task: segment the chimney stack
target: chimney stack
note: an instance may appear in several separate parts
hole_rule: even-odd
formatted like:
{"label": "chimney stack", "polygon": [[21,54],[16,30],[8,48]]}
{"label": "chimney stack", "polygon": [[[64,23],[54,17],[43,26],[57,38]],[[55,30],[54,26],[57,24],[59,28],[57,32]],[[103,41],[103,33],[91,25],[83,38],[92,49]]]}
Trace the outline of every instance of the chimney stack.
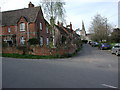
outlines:
{"label": "chimney stack", "polygon": [[60,22],[59,21],[57,22],[58,26],[60,26]]}
{"label": "chimney stack", "polygon": [[72,25],[70,21],[70,28],[72,31]]}
{"label": "chimney stack", "polygon": [[34,7],[34,3],[33,5],[31,2],[28,4],[28,8]]}
{"label": "chimney stack", "polygon": [[63,22],[62,21],[61,26],[63,26]]}

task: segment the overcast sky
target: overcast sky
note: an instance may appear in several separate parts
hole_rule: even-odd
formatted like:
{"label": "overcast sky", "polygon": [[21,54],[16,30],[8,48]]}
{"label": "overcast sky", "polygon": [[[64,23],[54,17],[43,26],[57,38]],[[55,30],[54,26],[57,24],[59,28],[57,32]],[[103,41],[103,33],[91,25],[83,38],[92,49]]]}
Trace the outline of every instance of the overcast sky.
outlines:
{"label": "overcast sky", "polygon": [[[89,27],[93,17],[97,14],[101,14],[101,16],[103,16],[107,18],[108,18],[108,22],[114,27],[116,26],[117,28],[118,24],[118,1],[120,0],[64,0],[66,3],[65,7],[66,13],[66,17],[67,15],[66,20],[68,25],[71,21],[73,25],[73,28],[74,30],[78,28],[80,28],[81,30],[82,26],[81,28],[82,21],[83,19],[87,33],[89,28]],[[40,1],[41,0],[2,0],[0,3],[1,11],[15,10],[16,9],[26,8],[28,7],[28,3],[31,1],[35,6],[38,6]]]}

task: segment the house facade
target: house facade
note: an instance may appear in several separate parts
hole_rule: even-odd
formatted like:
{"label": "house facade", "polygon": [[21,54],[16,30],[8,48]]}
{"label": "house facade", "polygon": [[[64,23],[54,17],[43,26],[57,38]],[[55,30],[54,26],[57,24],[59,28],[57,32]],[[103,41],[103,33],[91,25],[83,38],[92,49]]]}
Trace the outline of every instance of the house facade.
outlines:
{"label": "house facade", "polygon": [[40,6],[38,7],[34,7],[34,6],[31,2],[28,4],[28,8],[21,9],[17,10],[8,11],[2,12],[2,31],[0,31],[0,37],[2,37],[2,41],[7,44],[9,45],[7,46],[13,45],[17,46],[22,45],[27,45],[28,40],[34,38],[40,39],[39,40],[39,42],[41,46],[47,45],[49,44],[50,34],[50,30],[49,30],[47,21],[45,20]]}
{"label": "house facade", "polygon": [[77,34],[76,33],[72,28],[72,24],[70,21],[70,25],[65,26],[67,27],[63,26],[63,23],[59,23],[58,21],[58,25],[55,26],[55,46],[59,47],[68,48],[72,45],[72,46],[76,47],[80,45],[76,45],[78,44],[76,43],[80,41],[80,36]]}

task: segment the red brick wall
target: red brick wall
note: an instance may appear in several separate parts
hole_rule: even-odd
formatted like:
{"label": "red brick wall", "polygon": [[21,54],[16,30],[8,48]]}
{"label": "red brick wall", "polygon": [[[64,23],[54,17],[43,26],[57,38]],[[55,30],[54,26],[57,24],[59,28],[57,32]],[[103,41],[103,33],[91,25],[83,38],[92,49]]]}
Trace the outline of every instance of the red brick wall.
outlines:
{"label": "red brick wall", "polygon": [[[24,36],[23,37],[25,38],[26,44],[28,39],[27,32],[27,28],[28,30],[27,26],[27,22],[24,17],[21,17],[17,25],[18,25],[17,28],[18,26],[16,34],[17,45],[21,44],[20,43],[20,37]],[[25,23],[25,31],[20,31],[20,25],[21,23]]]}
{"label": "red brick wall", "polygon": [[[27,53],[33,55],[47,56],[52,55],[63,55],[67,53],[70,54],[74,53],[76,49],[75,48],[74,46],[71,46],[71,48],[67,49],[60,48],[60,49],[55,48],[51,49],[46,47],[32,46],[31,46],[29,51],[25,53]],[[19,49],[18,49],[15,47],[8,47],[6,48],[2,48],[2,53],[12,53],[23,54],[23,51]]]}
{"label": "red brick wall", "polygon": [[2,53],[14,53],[19,54],[23,54],[23,51],[18,49],[15,47],[4,47],[6,48],[2,48]]}
{"label": "red brick wall", "polygon": [[[36,29],[39,34],[38,37],[42,37],[41,36],[43,37],[44,47],[46,44],[46,38],[48,37],[50,40],[50,32],[48,33],[46,33],[46,26],[47,26],[44,19],[42,11],[40,10],[37,16],[36,23]],[[42,30],[40,30],[40,21],[42,24]]]}
{"label": "red brick wall", "polygon": [[[3,26],[2,29],[2,31],[0,31],[0,35],[7,35],[12,34],[16,34],[16,26]],[[10,32],[8,32],[8,28],[10,28]]]}
{"label": "red brick wall", "polygon": [[28,28],[29,30],[28,31],[29,33],[30,31],[28,40],[32,38],[36,38],[37,36],[37,30],[35,28],[35,23],[30,23]]}

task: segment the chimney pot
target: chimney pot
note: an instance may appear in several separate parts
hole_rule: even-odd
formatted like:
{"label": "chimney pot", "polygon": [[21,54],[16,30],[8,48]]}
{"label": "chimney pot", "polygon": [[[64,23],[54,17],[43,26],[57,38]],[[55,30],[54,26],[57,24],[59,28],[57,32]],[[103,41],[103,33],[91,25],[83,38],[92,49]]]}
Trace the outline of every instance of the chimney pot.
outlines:
{"label": "chimney pot", "polygon": [[28,8],[34,7],[34,3],[33,5],[31,2],[28,4]]}

